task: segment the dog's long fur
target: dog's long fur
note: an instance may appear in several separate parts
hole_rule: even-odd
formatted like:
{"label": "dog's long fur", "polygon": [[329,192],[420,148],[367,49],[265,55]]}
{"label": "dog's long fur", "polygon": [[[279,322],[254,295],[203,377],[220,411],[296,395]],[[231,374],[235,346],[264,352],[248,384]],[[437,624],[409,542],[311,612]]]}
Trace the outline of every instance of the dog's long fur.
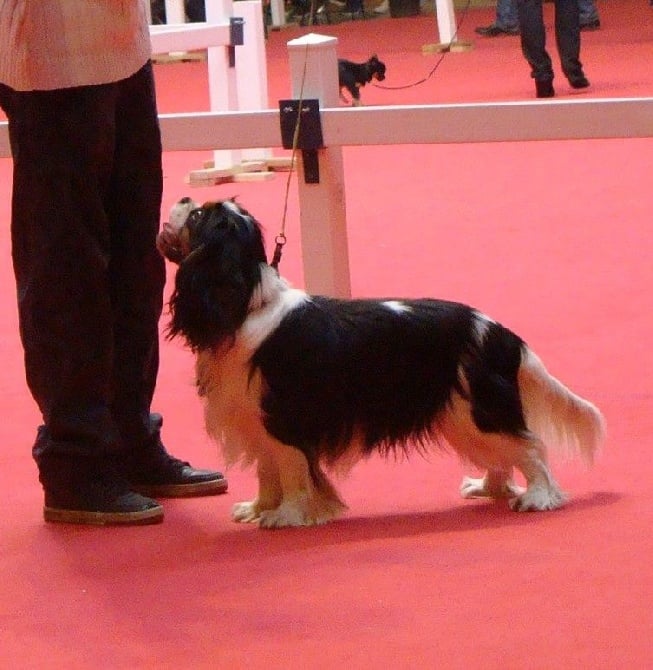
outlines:
{"label": "dog's long fur", "polygon": [[371,56],[368,60],[362,63],[356,63],[346,59],[338,59],[338,71],[339,77],[340,97],[343,102],[347,103],[349,102],[343,94],[343,89],[347,90],[351,96],[351,102],[352,106],[361,106],[360,88],[371,82],[374,78],[381,82],[385,79],[386,67],[384,63],[378,59],[377,54]]}
{"label": "dog's long fur", "polygon": [[[206,401],[206,426],[210,435],[223,446],[227,464],[256,465],[260,487],[256,499],[234,505],[233,519],[274,527],[318,524],[335,517],[345,506],[324,470],[353,463],[374,452],[385,454],[449,446],[465,460],[487,471],[481,479],[464,478],[460,491],[464,497],[508,498],[514,510],[546,510],[558,507],[566,500],[548,468],[547,445],[565,446],[590,462],[604,437],[604,420],[594,405],[576,395],[549,374],[537,356],[511,331],[467,305],[440,300],[343,300],[311,295],[291,287],[267,263],[260,223],[233,201],[208,203],[199,208],[187,198],[175,209],[176,226],[168,227],[159,247],[170,259],[181,260],[171,301],[170,336],[182,336],[196,354],[197,388]],[[522,473],[528,486],[524,490],[513,481],[513,467]]]}

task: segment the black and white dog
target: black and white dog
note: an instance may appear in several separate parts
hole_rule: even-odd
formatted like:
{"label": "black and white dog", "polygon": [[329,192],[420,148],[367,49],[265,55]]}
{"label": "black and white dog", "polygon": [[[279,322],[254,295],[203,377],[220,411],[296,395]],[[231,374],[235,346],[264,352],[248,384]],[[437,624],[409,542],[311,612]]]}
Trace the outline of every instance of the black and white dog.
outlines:
{"label": "black and white dog", "polygon": [[385,78],[386,66],[376,55],[372,55],[368,60],[363,63],[357,63],[344,59],[338,59],[340,97],[343,102],[349,104],[349,102],[343,94],[342,90],[345,89],[350,93],[352,106],[361,106],[360,92],[360,88],[375,79],[382,82]]}
{"label": "black and white dog", "polygon": [[[376,451],[384,455],[449,446],[464,459],[487,472],[481,479],[464,478],[460,491],[464,497],[508,498],[514,510],[547,510],[559,507],[566,499],[549,471],[546,445],[566,446],[590,462],[604,437],[604,421],[596,406],[576,395],[548,373],[539,359],[518,336],[473,308],[458,303],[432,299],[344,300],[311,295],[289,286],[267,262],[260,223],[232,200],[198,206],[186,197],[173,208],[171,220],[159,237],[159,249],[179,266],[171,299],[170,336],[182,336],[196,355],[197,386],[206,403],[206,429],[223,447],[226,464],[256,465],[259,485],[257,498],[234,505],[233,519],[273,527],[319,524],[335,517],[345,506],[324,470],[336,466],[347,467]],[[520,488],[512,478],[514,467],[523,474],[528,487]]]}

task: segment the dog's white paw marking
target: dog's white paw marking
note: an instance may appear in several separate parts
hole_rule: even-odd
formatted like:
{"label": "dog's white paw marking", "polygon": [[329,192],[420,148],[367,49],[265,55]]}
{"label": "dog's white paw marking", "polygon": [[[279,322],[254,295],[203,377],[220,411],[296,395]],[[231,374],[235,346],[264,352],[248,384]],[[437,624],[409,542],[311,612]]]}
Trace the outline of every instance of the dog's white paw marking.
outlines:
{"label": "dog's white paw marking", "polygon": [[232,517],[234,521],[244,523],[258,522],[259,518],[259,513],[255,501],[250,501],[248,502],[243,502],[235,503],[232,508]]}
{"label": "dog's white paw marking", "polygon": [[566,500],[566,496],[557,488],[534,487],[528,489],[522,494],[517,496],[510,501],[510,507],[515,511],[539,511],[552,510],[562,506]]}
{"label": "dog's white paw marking", "polygon": [[462,481],[460,488],[460,493],[463,498],[514,498],[523,494],[526,490],[519,486],[511,479],[504,481],[497,485],[490,485],[487,477],[479,478],[473,478],[465,476]]}
{"label": "dog's white paw marking", "polygon": [[276,509],[262,511],[259,520],[259,526],[263,528],[278,528],[285,527],[314,525],[316,521],[311,519],[306,513],[306,510],[301,506],[286,501],[281,503]]}

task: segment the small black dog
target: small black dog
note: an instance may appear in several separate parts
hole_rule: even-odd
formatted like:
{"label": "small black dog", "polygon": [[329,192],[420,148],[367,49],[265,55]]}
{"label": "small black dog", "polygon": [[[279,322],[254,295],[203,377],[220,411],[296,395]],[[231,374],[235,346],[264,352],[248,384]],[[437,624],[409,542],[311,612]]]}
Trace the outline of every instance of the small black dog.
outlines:
{"label": "small black dog", "polygon": [[351,95],[351,102],[352,106],[361,106],[360,93],[360,88],[374,79],[381,81],[385,80],[386,65],[378,59],[377,55],[373,55],[365,63],[357,63],[344,59],[338,59],[340,97],[343,102],[348,103],[349,101],[342,95],[342,89],[347,89]]}

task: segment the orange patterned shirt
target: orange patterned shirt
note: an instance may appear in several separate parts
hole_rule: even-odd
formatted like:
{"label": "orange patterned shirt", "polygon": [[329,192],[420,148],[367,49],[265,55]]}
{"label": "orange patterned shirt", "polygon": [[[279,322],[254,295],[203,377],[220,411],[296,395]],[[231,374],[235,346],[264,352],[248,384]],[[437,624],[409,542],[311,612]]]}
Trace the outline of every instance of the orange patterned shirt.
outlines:
{"label": "orange patterned shirt", "polygon": [[45,90],[114,82],[132,75],[146,63],[151,54],[151,48],[145,0],[0,0],[0,81],[18,91]]}

